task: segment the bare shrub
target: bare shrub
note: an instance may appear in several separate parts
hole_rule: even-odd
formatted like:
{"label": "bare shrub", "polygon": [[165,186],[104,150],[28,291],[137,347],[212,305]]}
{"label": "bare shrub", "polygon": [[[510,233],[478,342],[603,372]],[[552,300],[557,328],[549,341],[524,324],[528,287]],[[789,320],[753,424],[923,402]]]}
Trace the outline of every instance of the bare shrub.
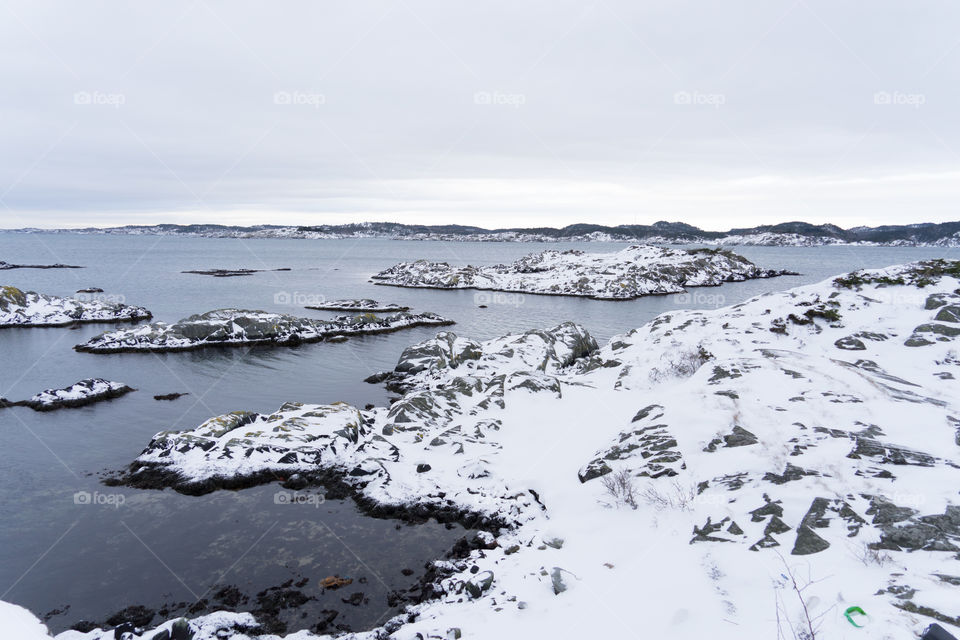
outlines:
{"label": "bare shrub", "polygon": [[876,566],[883,567],[894,559],[882,549],[872,548],[867,542],[863,542],[858,546],[854,546],[853,553],[857,559],[861,561],[866,566]]}
{"label": "bare shrub", "polygon": [[641,495],[645,503],[660,511],[665,510],[690,510],[698,495],[696,483],[688,487],[683,485],[674,479],[669,488],[661,489],[652,484],[647,487]]}
{"label": "bare shrub", "polygon": [[695,348],[680,348],[664,353],[661,357],[661,364],[651,369],[649,375],[651,382],[660,382],[672,378],[687,378],[696,373],[703,364],[712,359],[713,355],[699,345]]}
{"label": "bare shrub", "polygon": [[634,479],[628,470],[625,469],[605,475],[601,478],[602,484],[608,495],[612,498],[614,506],[626,505],[633,509],[637,509],[638,505],[637,500],[637,491],[634,483]]}
{"label": "bare shrub", "polygon": [[[808,599],[805,594],[808,588],[822,580],[814,580],[809,574],[809,564],[807,576],[799,576],[787,562],[783,555],[776,552],[784,567],[783,580],[775,583],[775,592],[777,635],[778,640],[789,638],[796,640],[816,640],[823,619],[834,607],[828,609],[817,615],[812,612],[812,603],[814,599]],[[800,606],[801,618],[795,621],[791,619],[788,608],[781,593],[782,588],[792,591]],[[785,624],[789,635],[784,630]]]}

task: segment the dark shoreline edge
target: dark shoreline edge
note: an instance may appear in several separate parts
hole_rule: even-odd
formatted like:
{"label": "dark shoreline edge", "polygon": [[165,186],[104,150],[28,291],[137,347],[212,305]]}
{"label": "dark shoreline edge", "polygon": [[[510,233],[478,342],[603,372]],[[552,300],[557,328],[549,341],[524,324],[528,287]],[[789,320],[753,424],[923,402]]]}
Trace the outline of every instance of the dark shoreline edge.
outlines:
{"label": "dark shoreline edge", "polygon": [[[363,494],[360,488],[367,483],[350,483],[347,478],[363,478],[363,473],[338,467],[328,468],[321,467],[308,471],[290,469],[278,470],[263,470],[244,476],[214,476],[201,481],[186,481],[180,473],[163,464],[133,462],[125,469],[100,480],[106,486],[124,486],[137,489],[160,490],[169,489],[186,496],[202,496],[221,490],[239,490],[277,482],[287,490],[298,490],[310,487],[320,487],[326,491],[326,497],[333,499],[352,499],[364,515],[381,519],[397,519],[409,524],[420,524],[433,518],[441,523],[457,523],[468,529],[478,529],[498,536],[501,529],[509,529],[513,526],[503,519],[464,509],[423,504],[384,505]],[[290,483],[290,477],[299,475],[305,482],[294,485]]]}
{"label": "dark shoreline edge", "polygon": [[361,313],[365,312],[370,313],[389,313],[410,311],[411,307],[405,306],[397,306],[390,308],[383,307],[371,309],[369,308],[337,306],[319,306],[309,305],[304,307],[305,309],[325,311],[335,311],[356,312]]}
{"label": "dark shoreline edge", "polygon": [[104,319],[76,319],[63,323],[55,323],[37,324],[33,323],[15,324],[0,324],[0,330],[5,329],[28,328],[63,328],[87,324],[126,324],[130,323],[134,324],[143,321],[153,319],[153,314],[149,312],[145,315],[131,317]]}
{"label": "dark shoreline edge", "polygon": [[[457,540],[447,552],[426,563],[416,583],[406,590],[395,590],[387,594],[387,606],[400,609],[399,613],[377,627],[349,631],[355,633],[369,632],[381,628],[390,634],[400,628],[404,622],[415,622],[416,615],[409,612],[408,607],[439,599],[449,594],[437,589],[435,585],[458,571],[452,567],[437,566],[440,561],[464,560],[475,550],[497,548],[497,543],[481,536],[481,532],[497,536],[505,529],[513,529],[513,525],[500,518],[463,509],[425,504],[408,504],[386,505],[379,503],[362,493],[364,483],[352,484],[347,478],[363,478],[361,474],[341,467],[323,468],[308,471],[286,470],[265,470],[245,476],[216,476],[197,482],[185,481],[180,473],[161,464],[134,462],[125,470],[100,480],[106,486],[121,486],[144,490],[163,490],[168,488],[184,496],[201,496],[221,490],[235,491],[276,482],[286,490],[300,491],[312,487],[323,488],[326,498],[338,500],[351,499],[364,516],[387,520],[396,520],[409,525],[422,524],[432,519],[441,524],[459,524],[466,530],[464,536]],[[274,627],[275,622],[268,614],[264,619],[256,618],[263,628],[257,628],[258,633],[288,632]],[[219,606],[221,610],[252,613],[250,607]],[[293,482],[293,475],[299,476],[300,482]]]}
{"label": "dark shoreline edge", "polygon": [[449,326],[456,323],[452,320],[447,319],[441,322],[419,321],[401,326],[380,328],[375,330],[353,331],[338,331],[313,338],[304,338],[297,336],[292,336],[283,340],[269,339],[211,342],[178,346],[166,346],[154,348],[123,347],[117,348],[103,348],[87,347],[83,344],[73,346],[74,351],[96,354],[137,353],[163,353],[192,351],[210,348],[221,348],[228,347],[233,348],[249,346],[277,347],[282,346],[290,347],[321,342],[340,342],[332,339],[340,337],[371,335],[388,333],[425,326]]}

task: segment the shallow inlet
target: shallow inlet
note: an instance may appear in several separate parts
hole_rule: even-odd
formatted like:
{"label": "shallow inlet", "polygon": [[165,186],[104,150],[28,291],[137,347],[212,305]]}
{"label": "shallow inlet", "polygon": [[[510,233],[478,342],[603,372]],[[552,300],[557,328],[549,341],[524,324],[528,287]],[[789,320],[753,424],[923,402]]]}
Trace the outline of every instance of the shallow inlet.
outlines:
{"label": "shallow inlet", "polygon": [[[20,525],[39,524],[49,509],[69,511],[74,521],[54,550],[18,581],[5,597],[43,616],[54,634],[84,621],[104,624],[117,612],[135,605],[157,613],[152,623],[181,616],[193,617],[217,610],[262,611],[258,618],[276,632],[314,629],[319,631],[358,630],[374,627],[401,611],[387,602],[390,591],[414,589],[428,562],[444,555],[465,532],[459,525],[424,524],[408,525],[389,519],[376,519],[361,514],[351,500],[324,500],[322,489],[288,490],[275,483],[236,491],[220,491],[201,497],[180,495],[170,490],[154,491],[101,486],[94,482],[76,497],[53,493]],[[0,557],[5,581],[21,563],[5,549]],[[352,583],[336,589],[323,589],[320,582],[329,575],[350,579]],[[38,536],[34,543],[39,555],[48,541]]]}
{"label": "shallow inlet", "polygon": [[[382,386],[361,383],[370,373],[393,368],[404,347],[435,335],[433,327],[349,340],[345,343],[168,354],[88,355],[70,348],[111,326],[90,324],[76,329],[6,329],[0,337],[0,395],[16,399],[93,376],[125,382],[139,391],[89,407],[40,414],[24,408],[0,410],[0,595],[41,615],[71,605],[65,613],[48,618],[51,629],[60,631],[85,618],[99,622],[131,604],[157,608],[207,598],[214,609],[213,592],[231,584],[250,599],[238,609],[257,609],[256,596],[262,589],[310,578],[299,591],[320,598],[280,612],[290,631],[311,627],[327,608],[341,612],[333,622],[362,630],[389,618],[385,593],[415,584],[425,562],[442,556],[463,533],[434,524],[408,526],[362,516],[351,502],[327,502],[323,505],[274,503],[279,484],[197,497],[103,486],[97,473],[125,468],[159,430],[193,428],[211,416],[239,409],[270,413],[287,401],[326,403],[341,400],[360,407],[388,402]],[[619,303],[527,295],[515,304],[478,309],[474,292],[400,289],[373,286],[368,276],[401,261],[419,258],[477,264],[503,263],[546,248],[616,251],[625,245],[608,243],[514,244],[419,242],[379,240],[308,241],[57,235],[29,236],[0,233],[0,259],[23,263],[51,261],[88,265],[80,270],[3,271],[3,283],[56,295],[73,295],[77,289],[95,286],[154,312],[155,320],[170,321],[218,307],[237,307],[321,317],[336,315],[277,303],[279,293],[336,298],[375,298],[454,318],[456,334],[484,339],[575,319],[603,343],[613,335],[642,325],[659,313],[686,308],[711,308],[849,271],[933,257],[957,257],[957,250],[855,247],[742,247],[734,249],[763,267],[795,269],[804,275],[694,289],[691,296],[658,296]],[[291,272],[264,272],[241,278],[206,278],[179,272],[189,268],[291,266]],[[76,492],[124,495],[124,504],[74,504]],[[339,590],[319,594],[318,580],[337,573],[357,581]],[[341,601],[362,590],[370,602],[356,607]],[[190,392],[174,401],[155,402],[153,394]],[[183,609],[170,609],[165,618],[181,615]]]}

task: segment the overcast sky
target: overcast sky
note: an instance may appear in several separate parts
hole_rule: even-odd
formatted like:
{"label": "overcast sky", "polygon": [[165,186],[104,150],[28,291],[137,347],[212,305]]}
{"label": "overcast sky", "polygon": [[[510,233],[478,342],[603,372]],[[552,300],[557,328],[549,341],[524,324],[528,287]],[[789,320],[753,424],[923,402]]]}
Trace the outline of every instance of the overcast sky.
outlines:
{"label": "overcast sky", "polygon": [[710,2],[604,0],[598,2],[413,0],[329,2],[160,1],[156,2],[4,0],[0,10],[0,227],[48,227],[185,222],[318,224],[370,220],[500,226],[649,223],[666,218],[717,229],[799,219],[847,226],[960,219],[960,73],[960,5],[956,2],[858,2],[770,0]]}

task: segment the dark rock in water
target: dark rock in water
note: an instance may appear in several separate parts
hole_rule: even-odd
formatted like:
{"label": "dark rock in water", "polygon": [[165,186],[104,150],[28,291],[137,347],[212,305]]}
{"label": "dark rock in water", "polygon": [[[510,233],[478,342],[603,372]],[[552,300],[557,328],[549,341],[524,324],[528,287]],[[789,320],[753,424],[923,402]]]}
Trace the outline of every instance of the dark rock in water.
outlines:
{"label": "dark rock in water", "polygon": [[248,597],[241,592],[236,586],[227,586],[220,589],[213,594],[213,599],[229,607],[234,608],[238,607],[244,604],[248,601]]}
{"label": "dark rock in water", "polygon": [[143,627],[149,624],[154,617],[155,612],[141,605],[132,605],[118,612],[105,621],[110,626],[118,626],[127,623],[137,627]]}
{"label": "dark rock in water", "polygon": [[282,484],[285,488],[293,490],[299,490],[305,488],[309,485],[309,481],[300,474],[293,474]]}
{"label": "dark rock in water", "polygon": [[377,384],[382,382],[386,380],[390,377],[391,373],[386,371],[373,374],[368,377],[364,379],[364,382],[373,384]]}
{"label": "dark rock in water", "polygon": [[178,398],[190,394],[187,392],[182,393],[178,392],[173,392],[173,393],[157,395],[153,396],[154,400],[161,401],[170,401],[178,399]]}
{"label": "dark rock in water", "polygon": [[364,603],[364,592],[353,592],[350,596],[346,598],[342,598],[341,601],[346,604],[350,604],[352,606],[358,606]]}
{"label": "dark rock in water", "polygon": [[251,269],[242,268],[238,269],[221,269],[191,270],[183,271],[180,273],[206,275],[216,277],[227,277],[246,276],[261,272],[272,271],[290,271],[290,268],[264,269]]}
{"label": "dark rock in water", "polygon": [[90,287],[92,288],[78,289],[75,293],[84,293],[88,294],[95,293],[102,293],[105,291],[101,288],[95,287]]}
{"label": "dark rock in water", "polygon": [[81,633],[88,633],[98,628],[101,626],[89,620],[81,620],[72,625],[69,629],[77,631]]}
{"label": "dark rock in water", "polygon": [[0,261],[0,270],[25,269],[74,269],[85,268],[80,266],[57,263],[49,265],[27,265],[13,264],[2,261]]}

